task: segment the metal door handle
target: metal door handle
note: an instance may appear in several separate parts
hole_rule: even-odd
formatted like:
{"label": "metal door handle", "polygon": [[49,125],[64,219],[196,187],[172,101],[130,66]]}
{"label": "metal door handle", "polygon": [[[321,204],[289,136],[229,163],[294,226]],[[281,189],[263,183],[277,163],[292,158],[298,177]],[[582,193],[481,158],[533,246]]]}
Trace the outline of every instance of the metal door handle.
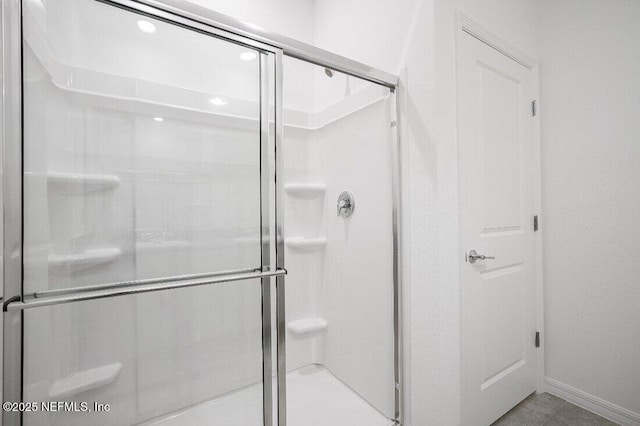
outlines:
{"label": "metal door handle", "polygon": [[473,264],[474,263],[478,260],[496,259],[495,258],[494,256],[487,256],[479,254],[473,249],[468,252],[467,257],[468,261]]}

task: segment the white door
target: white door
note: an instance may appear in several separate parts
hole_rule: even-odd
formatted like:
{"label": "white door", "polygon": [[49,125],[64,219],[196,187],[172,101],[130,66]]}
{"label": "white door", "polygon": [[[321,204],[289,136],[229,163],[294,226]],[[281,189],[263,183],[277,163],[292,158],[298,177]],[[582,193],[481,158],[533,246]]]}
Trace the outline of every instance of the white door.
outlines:
{"label": "white door", "polygon": [[[459,47],[458,90],[461,245],[465,253],[461,253],[462,305],[462,380],[463,426],[489,425],[535,390],[536,368],[535,327],[536,323],[535,252],[533,229],[534,201],[533,123],[531,105],[533,97],[532,71],[466,33],[461,36]],[[474,263],[468,254],[472,250],[495,259],[477,259]]]}

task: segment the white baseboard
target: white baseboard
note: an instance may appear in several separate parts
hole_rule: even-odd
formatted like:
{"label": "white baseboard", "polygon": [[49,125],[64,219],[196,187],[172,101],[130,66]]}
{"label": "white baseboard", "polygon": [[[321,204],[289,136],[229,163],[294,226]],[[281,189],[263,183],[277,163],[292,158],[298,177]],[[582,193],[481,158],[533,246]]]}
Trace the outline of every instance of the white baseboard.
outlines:
{"label": "white baseboard", "polygon": [[636,413],[575,388],[548,377],[545,377],[545,387],[547,392],[564,399],[571,403],[581,407],[612,421],[624,426],[640,426],[640,413]]}

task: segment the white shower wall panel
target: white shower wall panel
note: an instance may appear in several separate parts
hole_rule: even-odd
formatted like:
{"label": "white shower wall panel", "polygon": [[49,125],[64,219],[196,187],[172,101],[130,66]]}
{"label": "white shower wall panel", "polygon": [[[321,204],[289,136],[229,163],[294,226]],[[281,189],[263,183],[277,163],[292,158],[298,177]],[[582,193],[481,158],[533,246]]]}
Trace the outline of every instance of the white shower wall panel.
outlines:
{"label": "white shower wall panel", "polygon": [[[257,100],[258,61],[242,61],[239,56],[244,48],[155,20],[156,33],[144,35],[135,23],[143,17],[92,1],[66,0],[51,3],[28,2],[25,8],[25,190],[26,229],[25,234],[25,290],[42,290],[172,275],[259,267],[259,111],[257,101],[238,101],[248,89]],[[122,47],[143,43],[141,56],[151,53],[159,60],[175,59],[171,49],[176,49],[180,42],[213,54],[182,49],[182,66],[199,70],[184,82],[184,70],[161,67],[148,58],[126,60]],[[236,94],[230,106],[237,112],[230,116],[221,115],[218,106],[189,104],[203,96],[216,94],[211,82],[221,82]],[[147,100],[140,90],[152,82],[161,94]],[[87,29],[87,18],[99,14],[103,20]],[[72,71],[65,80],[56,80],[61,66]],[[223,57],[222,62],[204,64],[201,57]],[[95,180],[104,181],[97,189]],[[166,73],[154,78],[156,72]],[[158,103],[161,98],[171,102]]]}
{"label": "white shower wall panel", "polygon": [[[328,323],[324,360],[328,369],[371,404],[390,418],[394,417],[393,294],[393,277],[392,178],[390,108],[391,104],[388,97],[327,125],[317,132],[324,143],[327,191],[331,210],[327,216],[326,229],[328,241],[321,294],[322,312]],[[332,209],[339,193],[346,190],[354,195],[356,208],[350,218],[337,217]]]}
{"label": "white shower wall panel", "polygon": [[256,124],[240,127],[218,126],[168,119],[160,123],[143,116],[136,118],[135,148],[133,154],[135,165],[132,171],[136,174],[135,206],[135,221],[138,234],[136,255],[138,278],[254,268],[260,266],[259,239],[260,207],[259,188],[259,150]]}
{"label": "white shower wall panel", "polygon": [[[58,0],[44,4],[37,0],[25,1],[25,12],[30,18],[31,25],[26,28],[25,37],[31,41],[38,54],[46,57],[49,64],[56,64],[74,69],[87,70],[117,76],[165,84],[223,97],[227,96],[257,102],[259,82],[250,67],[228,67],[229,63],[239,61],[240,46],[229,43],[212,43],[210,38],[193,31],[189,31],[108,5],[84,0]],[[156,29],[153,33],[143,33],[137,25],[140,20],[152,23]]]}
{"label": "white shower wall panel", "polygon": [[[260,286],[256,280],[214,286],[147,294],[58,306],[27,311],[24,319],[30,338],[25,341],[25,400],[42,401],[58,400],[98,402],[111,405],[110,413],[29,413],[25,418],[26,425],[85,425],[89,415],[93,423],[104,425],[134,424],[260,383],[262,362],[261,341]],[[56,397],[52,390],[67,378],[79,372],[118,363],[118,373],[109,381],[98,387],[62,397]],[[241,407],[243,411],[261,412],[261,405]]]}
{"label": "white shower wall panel", "polygon": [[[26,205],[30,206],[26,223],[43,230],[43,234],[28,233],[27,247],[35,241],[43,248],[38,256],[25,256],[30,265],[25,270],[25,282],[40,290],[195,272],[213,271],[260,265],[256,224],[259,204],[241,209],[234,208],[232,181],[245,191],[258,193],[252,171],[242,174],[242,165],[224,164],[225,149],[239,149],[238,155],[250,160],[242,139],[249,135],[228,128],[221,132],[227,145],[213,149],[215,137],[196,127],[190,129],[187,123],[155,122],[148,116],[127,116],[114,112],[81,109],[72,115],[82,118],[89,143],[51,149],[76,157],[83,173],[106,173],[118,176],[120,183],[112,195],[97,194],[76,199],[46,184],[47,169],[70,170],[55,163],[56,155],[40,163],[47,168],[32,173],[41,179],[27,186]],[[115,408],[104,424],[124,424],[147,419],[258,382],[261,376],[261,338],[259,282],[252,282],[249,288],[245,282],[213,291],[199,288],[181,292],[169,291],[138,298],[119,298],[109,305],[71,305],[73,309],[48,309],[31,311],[25,320],[25,394],[32,400],[49,400],[54,383],[86,370],[121,363],[122,369],[113,382],[101,388],[70,396],[71,401],[90,399],[111,404]],[[113,261],[77,268],[71,263],[61,269],[48,264],[52,253],[59,249],[73,253],[94,247],[116,246],[123,254]],[[157,135],[158,145],[136,146],[133,129],[144,128],[148,125],[162,125],[166,133]],[[82,417],[69,415],[34,420],[33,424],[83,424]],[[221,157],[223,171],[204,174],[203,159]],[[141,163],[108,167],[107,162],[122,160]],[[184,137],[162,144],[173,136],[172,124]],[[45,138],[44,141],[69,142],[71,138]],[[29,157],[35,159],[47,149],[33,151]],[[244,170],[257,168],[257,158],[254,164],[247,163]],[[181,149],[179,144],[193,144],[189,149]],[[119,153],[113,153],[118,145],[125,148]],[[114,133],[119,144],[110,144]],[[129,137],[129,145],[122,143],[125,135]],[[46,98],[54,102],[55,97],[51,92]],[[74,227],[64,228],[70,220]],[[101,164],[90,164],[99,158]],[[74,110],[69,104],[64,111]]]}
{"label": "white shower wall panel", "polygon": [[[132,201],[135,188],[129,174],[115,172],[129,166],[133,123],[131,118],[113,111],[106,111],[101,116],[93,115],[94,138],[90,136],[91,112],[76,102],[72,96],[53,87],[46,79],[25,83],[25,113],[34,124],[25,128],[24,162],[25,166],[24,188],[25,226],[24,273],[25,291],[37,291],[135,279],[134,241],[132,237],[134,222]],[[50,173],[64,174],[70,179],[82,180],[83,176],[113,176],[119,180],[117,188],[77,194],[70,193],[67,187],[51,180]],[[99,257],[92,263],[77,261],[90,250],[112,248],[120,255],[103,259]],[[69,261],[50,261],[66,257]]]}
{"label": "white shower wall panel", "polygon": [[[116,301],[98,301],[85,304],[70,304],[26,311],[24,317],[25,336],[24,347],[23,391],[25,401],[95,401],[113,406],[109,414],[96,414],[91,421],[98,424],[111,425],[132,424],[136,417],[136,360],[135,300],[123,298]],[[62,398],[51,395],[55,383],[67,379],[83,370],[119,363],[121,368],[113,382],[98,388]],[[24,412],[24,425],[77,426],[86,424],[87,417],[95,414],[50,412]]]}
{"label": "white shower wall panel", "polygon": [[[287,289],[286,305],[287,321],[291,326],[287,335],[287,371],[292,371],[309,364],[321,364],[370,404],[390,419],[394,417],[394,392],[393,265],[391,97],[388,90],[338,73],[329,78],[321,67],[303,64],[299,67],[314,78],[303,96],[313,93],[313,111],[286,110],[293,105],[285,95],[285,127],[284,132],[285,194]],[[337,196],[345,190],[354,193],[356,207],[353,216],[345,218],[336,215]],[[297,61],[285,58],[285,72],[289,71],[289,65]],[[299,324],[316,324],[306,332]]]}
{"label": "white shower wall panel", "polygon": [[[166,276],[259,267],[259,154],[257,140],[252,129],[213,128],[200,124],[167,119],[160,123],[145,114],[133,115],[111,110],[77,106],[83,102],[72,94],[67,102],[64,94],[44,83],[27,87],[27,97],[34,96],[29,112],[32,119],[39,115],[46,118],[41,130],[34,128],[25,131],[26,206],[25,261],[30,266],[24,271],[27,289],[42,290]],[[55,172],[79,180],[87,176],[111,176],[118,182],[115,188],[80,194],[71,194],[50,176]],[[73,259],[100,250],[114,250],[114,258],[95,259],[93,264]],[[65,256],[69,261],[51,261]]]}
{"label": "white shower wall panel", "polygon": [[[173,293],[161,292],[137,298],[137,336],[136,343],[138,360],[137,381],[138,414],[144,418],[150,418],[229,393],[261,382],[262,366],[262,338],[260,281],[254,280],[177,291]],[[240,408],[244,411],[262,412],[261,403]]]}

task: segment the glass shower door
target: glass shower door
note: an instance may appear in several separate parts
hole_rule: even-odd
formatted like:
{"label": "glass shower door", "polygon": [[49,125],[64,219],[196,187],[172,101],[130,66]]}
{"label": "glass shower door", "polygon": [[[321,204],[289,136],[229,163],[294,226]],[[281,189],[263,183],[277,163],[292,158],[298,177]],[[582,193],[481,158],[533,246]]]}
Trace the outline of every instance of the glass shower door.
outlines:
{"label": "glass shower door", "polygon": [[393,182],[393,95],[388,88],[326,68],[285,57],[284,66],[284,170],[285,248],[287,269],[286,302],[286,411],[288,426],[316,426],[334,424],[373,426],[394,425],[397,417],[396,380],[394,291]]}
{"label": "glass shower door", "polygon": [[[264,56],[260,51],[106,3],[90,0],[23,1],[24,171],[24,264],[23,287],[25,297],[34,300],[146,283],[150,286],[260,271],[264,265],[261,183],[261,66]],[[24,310],[23,400],[51,403],[53,410],[23,413],[24,425],[216,424],[246,426],[263,424],[263,325],[261,280],[252,279],[32,308]]]}

